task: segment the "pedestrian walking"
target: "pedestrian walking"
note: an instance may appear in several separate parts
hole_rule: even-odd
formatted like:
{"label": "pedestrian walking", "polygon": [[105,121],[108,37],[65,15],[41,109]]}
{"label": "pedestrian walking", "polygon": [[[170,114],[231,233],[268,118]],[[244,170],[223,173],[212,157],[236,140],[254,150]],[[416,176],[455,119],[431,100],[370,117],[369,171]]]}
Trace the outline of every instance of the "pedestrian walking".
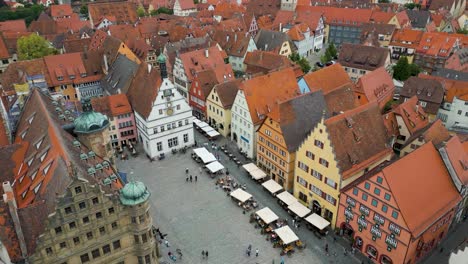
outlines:
{"label": "pedestrian walking", "polygon": [[186,174],[190,173],[189,172],[189,169],[187,167],[185,170]]}
{"label": "pedestrian walking", "polygon": [[205,252],[206,251],[202,250],[202,257],[205,258]]}
{"label": "pedestrian walking", "polygon": [[193,181],[192,175],[190,175],[190,182],[192,182],[192,179]]}
{"label": "pedestrian walking", "polygon": [[256,252],[256,257],[258,257],[259,253],[259,249],[257,247]]}
{"label": "pedestrian walking", "polygon": [[442,246],[440,249],[440,253],[441,253],[445,250],[444,249]]}
{"label": "pedestrian walking", "polygon": [[208,253],[207,249],[205,253],[206,257],[207,259],[208,257]]}
{"label": "pedestrian walking", "polygon": [[328,255],[329,250],[328,246],[328,242],[325,246],[325,250]]}
{"label": "pedestrian walking", "polygon": [[292,219],[292,223],[294,227],[295,225],[295,219]]}
{"label": "pedestrian walking", "polygon": [[165,246],[166,244],[166,247],[170,247],[169,241],[167,239],[165,240],[164,241]]}
{"label": "pedestrian walking", "polygon": [[186,180],[187,183],[189,179],[189,178],[187,175]]}
{"label": "pedestrian walking", "polygon": [[284,257],[282,255],[281,258],[280,264],[284,264],[285,262],[284,261]]}
{"label": "pedestrian walking", "polygon": [[336,237],[333,237],[333,242],[336,243],[337,239]]}
{"label": "pedestrian walking", "polygon": [[249,257],[250,257],[251,253],[251,250],[249,249],[247,249],[246,252]]}
{"label": "pedestrian walking", "polygon": [[198,179],[196,175],[195,177],[195,182],[197,182],[197,178]]}

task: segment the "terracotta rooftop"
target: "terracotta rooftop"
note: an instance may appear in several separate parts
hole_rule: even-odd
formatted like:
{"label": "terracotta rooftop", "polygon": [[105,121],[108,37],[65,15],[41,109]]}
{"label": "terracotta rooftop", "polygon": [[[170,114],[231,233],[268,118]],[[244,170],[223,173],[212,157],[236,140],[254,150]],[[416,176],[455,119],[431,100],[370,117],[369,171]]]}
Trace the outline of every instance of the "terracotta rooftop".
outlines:
{"label": "terracotta rooftop", "polygon": [[363,93],[366,97],[369,102],[378,101],[380,106],[382,109],[386,102],[380,103],[384,100],[389,96],[393,96],[395,88],[393,81],[393,79],[383,66],[377,69],[366,74],[359,78],[356,84],[356,90]]}
{"label": "terracotta rooftop", "polygon": [[360,45],[360,44],[342,43],[338,58],[338,62],[345,67],[351,67],[361,69],[370,70],[374,70],[380,67],[385,66],[385,64],[389,55],[389,52],[388,48],[375,47]]}
{"label": "terracotta rooftop", "polygon": [[218,82],[221,83],[225,81],[232,80],[234,79],[234,74],[230,65],[231,64],[226,64],[224,60],[226,56],[225,52],[217,47],[218,46],[214,46],[206,49],[192,51],[180,54],[179,56],[182,61],[185,72],[188,78],[188,80],[192,80],[195,73],[205,70],[211,69],[215,71]]}
{"label": "terracotta rooftop", "polygon": [[209,69],[207,70],[201,71],[196,73],[195,75],[195,79],[198,83],[194,85],[198,84],[202,91],[202,92],[205,97],[203,101],[207,102],[206,101],[206,100],[213,87],[219,83],[216,79],[216,75],[213,69]]}
{"label": "terracotta rooftop", "polygon": [[266,116],[269,113],[274,109],[279,102],[292,98],[300,94],[298,84],[297,84],[294,71],[290,68],[286,68],[286,69],[274,72],[247,80],[246,80],[241,83],[240,88],[244,93],[248,106],[253,125],[261,124],[260,123]]}
{"label": "terracotta rooftop", "polygon": [[406,125],[406,127],[411,135],[415,134],[419,130],[427,126],[429,123],[427,116],[422,107],[418,103],[418,99],[415,95],[405,102],[404,102],[391,111],[393,112],[401,117]]}
{"label": "terracotta rooftop", "polygon": [[41,57],[41,59],[37,59],[24,61],[19,61],[9,64],[7,68],[4,72],[0,77],[0,81],[2,85],[2,91],[14,91],[14,84],[23,84],[27,82],[27,76],[40,75],[46,75],[47,70],[44,63],[44,61]]}
{"label": "terracotta rooftop", "polygon": [[451,34],[443,32],[425,32],[422,37],[418,47],[417,48],[416,52],[422,54],[430,56],[441,57],[449,57],[453,51],[454,47],[457,42],[463,42],[463,39],[468,39],[465,35],[464,37],[457,34]]}
{"label": "terracotta rooftop", "polygon": [[[2,147],[7,145],[11,142],[9,142],[10,135],[7,134],[6,125],[8,125],[4,122],[8,122],[2,117],[4,116],[0,114],[0,147]],[[0,107],[4,107],[1,105],[3,104],[1,100],[0,101]]]}
{"label": "terracotta rooftop", "polygon": [[274,17],[276,14],[280,9],[281,5],[281,1],[279,0],[257,0],[253,1],[249,1],[246,6],[247,13],[249,13],[249,15],[255,15],[255,17],[266,15],[269,15]]}
{"label": "terracotta rooftop", "polygon": [[0,32],[7,32],[5,31],[14,32],[27,32],[26,24],[24,19],[20,19],[16,20],[9,20],[0,22]]}
{"label": "terracotta rooftop", "polygon": [[50,7],[50,11],[51,17],[56,18],[60,17],[64,17],[71,16],[73,13],[73,11],[70,4],[62,4],[58,5],[51,5]]}
{"label": "terracotta rooftop", "polygon": [[146,119],[147,119],[150,114],[157,95],[160,87],[162,84],[162,79],[158,70],[154,69],[147,64],[142,62],[139,67],[134,77],[127,94],[128,99],[134,110],[136,112],[141,116]]}
{"label": "terracotta rooftop", "polygon": [[96,22],[100,20],[104,17],[110,16],[110,15],[114,16],[118,24],[125,23],[133,23],[137,21],[138,17],[136,11],[136,5],[130,2],[110,2],[108,3],[90,3],[88,6],[88,11],[92,21]]}
{"label": "terracotta rooftop", "polygon": [[[432,143],[429,142],[385,168],[383,170],[383,174],[397,204],[404,220],[414,237],[418,237],[431,226],[447,212],[453,209],[461,199],[438,152]],[[440,197],[437,199],[432,199],[432,197]],[[426,203],[430,199],[432,203]]]}
{"label": "terracotta rooftop", "polygon": [[424,33],[423,31],[408,29],[396,29],[393,34],[389,46],[398,46],[402,47],[413,48],[414,49],[418,47],[422,37]]}
{"label": "terracotta rooftop", "polygon": [[338,63],[324,68],[317,71],[308,73],[303,77],[307,85],[311,91],[323,90],[325,94],[334,89],[348,83],[352,83],[348,75],[342,66]]}
{"label": "terracotta rooftop", "polygon": [[246,69],[246,74],[252,74],[263,73],[265,74],[273,70],[282,69],[286,67],[293,67],[296,65],[286,57],[275,53],[258,50],[247,53],[243,63],[247,66]]}
{"label": "terracotta rooftop", "polygon": [[239,32],[225,31],[217,30],[212,38],[225,50],[228,55],[238,57],[245,57],[251,37],[244,32]]}
{"label": "terracotta rooftop", "polygon": [[193,1],[191,0],[175,0],[178,1],[182,10],[195,9],[196,7]]}
{"label": "terracotta rooftop", "polygon": [[346,179],[358,171],[365,168],[374,162],[381,159],[386,155],[390,154],[392,150],[387,143],[387,138],[386,129],[383,122],[378,105],[375,103],[369,103],[325,120],[325,124],[334,150],[335,158],[343,178]]}
{"label": "terracotta rooftop", "polygon": [[215,85],[213,89],[215,89],[219,98],[224,109],[230,109],[234,101],[240,86],[241,80],[242,79],[236,79],[234,80]]}
{"label": "terracotta rooftop", "polygon": [[444,98],[444,89],[442,85],[439,81],[432,79],[425,79],[413,76],[405,82],[403,88],[400,89],[400,98],[409,98],[413,96],[417,96],[418,100],[423,101],[429,104],[425,107],[425,111],[431,114],[436,114],[440,105]]}
{"label": "terracotta rooftop", "polygon": [[[351,83],[347,83],[328,91],[324,92],[325,101],[329,112],[331,116],[337,115],[345,111],[351,110],[359,106],[359,101],[357,101],[355,96],[353,90],[354,85]],[[323,90],[318,90],[321,91]]]}
{"label": "terracotta rooftop", "polygon": [[[446,151],[451,164],[457,176],[460,180],[463,185],[468,185],[468,150],[464,148],[463,144],[458,136],[454,136],[446,143],[445,148]],[[465,145],[468,145],[466,142],[465,141]]]}
{"label": "terracotta rooftop", "polygon": [[423,74],[419,74],[418,77],[423,79],[427,79],[436,80],[441,83],[445,91],[445,96],[444,100],[447,102],[452,103],[454,98],[455,97],[456,97],[461,100],[468,101],[468,89],[465,88],[468,86],[468,81],[456,80],[445,78],[441,76],[429,75]]}
{"label": "terracotta rooftop", "polygon": [[358,26],[364,23],[370,22],[372,15],[373,10],[367,9],[344,8],[325,6],[299,6],[296,8],[296,12],[300,12],[304,10],[308,10],[321,13],[324,15],[325,23],[329,24],[340,25],[338,24],[345,25]]}

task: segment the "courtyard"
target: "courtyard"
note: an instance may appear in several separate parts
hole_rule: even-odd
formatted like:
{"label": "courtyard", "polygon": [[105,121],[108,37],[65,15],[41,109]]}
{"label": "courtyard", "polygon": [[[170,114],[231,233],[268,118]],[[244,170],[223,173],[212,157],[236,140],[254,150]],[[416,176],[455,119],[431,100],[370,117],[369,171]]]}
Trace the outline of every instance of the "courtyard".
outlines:
{"label": "courtyard", "polygon": [[[151,192],[150,202],[154,225],[165,235],[170,247],[160,244],[161,254],[160,262],[172,263],[168,256],[168,251],[177,256],[176,249],[181,249],[183,255],[182,259],[177,259],[176,263],[212,263],[216,264],[269,263],[280,263],[280,249],[272,247],[271,243],[249,221],[249,213],[243,214],[241,208],[222,190],[215,185],[215,180],[204,173],[200,175],[199,164],[192,160],[190,148],[185,154],[180,153],[167,155],[165,160],[150,162],[141,151],[139,156],[125,161],[118,161],[119,170],[128,174],[126,178],[144,182]],[[333,242],[333,234],[329,234],[326,238],[319,239],[304,226],[292,229],[306,245],[305,249],[297,250],[290,256],[284,256],[285,263],[299,264],[310,263],[361,263],[357,260],[358,255],[344,255],[344,247],[338,242]],[[267,206],[272,210],[282,219],[287,219],[290,227],[292,218],[261,185],[249,178],[244,170],[231,161],[222,153],[208,148],[212,153],[219,155],[220,161],[229,170],[230,174],[238,183],[247,185],[246,191],[252,194],[260,206],[252,212]],[[190,174],[198,177],[198,181],[186,182],[185,168],[189,168]],[[199,144],[207,140],[196,132],[196,139]],[[250,257],[246,255],[246,248],[251,244],[253,253]],[[240,153],[234,151],[235,147],[231,144],[228,148],[241,159]],[[202,250],[209,251],[209,258],[202,258]],[[329,245],[330,256],[325,255],[325,244]],[[217,141],[218,145],[227,143],[226,139],[222,138]],[[259,257],[255,257],[255,251],[258,247]]]}

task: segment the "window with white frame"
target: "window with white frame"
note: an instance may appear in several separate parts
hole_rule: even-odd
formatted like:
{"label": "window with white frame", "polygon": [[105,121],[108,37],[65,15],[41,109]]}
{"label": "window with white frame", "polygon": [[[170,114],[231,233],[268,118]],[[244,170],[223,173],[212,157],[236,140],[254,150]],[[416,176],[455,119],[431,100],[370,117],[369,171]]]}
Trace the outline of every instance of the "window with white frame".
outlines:
{"label": "window with white frame", "polygon": [[178,146],[178,138],[176,137],[174,138],[172,138],[168,140],[168,145],[170,148]]}

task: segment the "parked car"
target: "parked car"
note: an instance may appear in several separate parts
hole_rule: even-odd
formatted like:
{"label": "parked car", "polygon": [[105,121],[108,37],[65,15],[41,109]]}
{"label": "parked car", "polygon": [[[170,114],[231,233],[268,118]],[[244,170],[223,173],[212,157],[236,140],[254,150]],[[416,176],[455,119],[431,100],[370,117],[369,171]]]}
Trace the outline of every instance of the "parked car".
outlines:
{"label": "parked car", "polygon": [[324,64],[320,62],[316,62],[316,66],[321,68],[324,67]]}
{"label": "parked car", "polygon": [[336,62],[332,60],[330,61],[325,64],[326,66],[330,66],[336,63]]}

